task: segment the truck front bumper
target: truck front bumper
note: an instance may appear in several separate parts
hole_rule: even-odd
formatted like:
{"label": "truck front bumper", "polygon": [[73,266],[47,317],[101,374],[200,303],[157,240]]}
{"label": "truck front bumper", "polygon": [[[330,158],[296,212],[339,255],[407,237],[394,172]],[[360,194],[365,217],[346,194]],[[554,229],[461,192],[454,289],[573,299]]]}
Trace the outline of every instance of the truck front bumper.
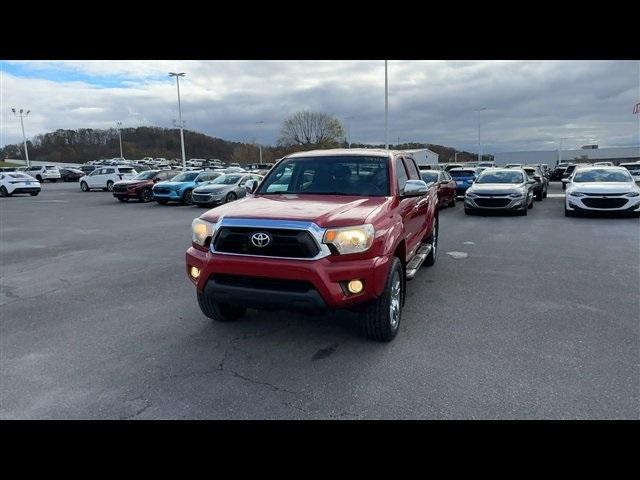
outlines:
{"label": "truck front bumper", "polygon": [[[389,258],[384,256],[365,259],[337,261],[333,255],[313,261],[305,261],[276,258],[258,258],[239,255],[227,255],[201,251],[191,247],[186,253],[186,267],[188,276],[202,294],[213,297],[215,301],[242,305],[253,308],[320,309],[348,308],[371,300],[380,296],[383,292],[389,269]],[[356,279],[362,281],[364,285],[362,292],[357,294],[350,294],[346,288],[348,282]],[[192,267],[198,269],[199,275],[194,279]]]}

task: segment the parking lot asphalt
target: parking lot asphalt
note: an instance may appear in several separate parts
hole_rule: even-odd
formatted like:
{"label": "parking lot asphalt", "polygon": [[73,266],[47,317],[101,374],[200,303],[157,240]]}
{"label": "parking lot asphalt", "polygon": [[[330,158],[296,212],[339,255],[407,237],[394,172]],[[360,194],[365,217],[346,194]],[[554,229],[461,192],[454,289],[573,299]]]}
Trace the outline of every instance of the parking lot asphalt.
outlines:
{"label": "parking lot asphalt", "polygon": [[399,337],[387,344],[372,342],[361,336],[354,315],[344,312],[321,315],[251,311],[239,322],[216,323],[199,312],[194,289],[185,274],[184,253],[190,242],[190,221],[204,211],[191,206],[119,203],[107,192],[81,193],[77,184],[45,184],[39,197],[0,198],[0,343],[1,419],[500,419],[527,418],[579,419],[640,418],[640,222],[631,218],[564,218],[559,184],[552,184],[550,198],[536,204],[527,216],[465,216],[461,205],[440,211],[440,251],[435,267],[421,269],[409,286]]}

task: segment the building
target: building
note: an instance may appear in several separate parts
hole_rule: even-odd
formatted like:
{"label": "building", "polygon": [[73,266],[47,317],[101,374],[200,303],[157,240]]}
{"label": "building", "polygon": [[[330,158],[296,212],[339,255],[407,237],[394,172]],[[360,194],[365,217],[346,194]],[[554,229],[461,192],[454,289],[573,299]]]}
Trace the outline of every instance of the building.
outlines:
{"label": "building", "polygon": [[608,161],[616,164],[628,162],[640,161],[640,146],[630,147],[622,147],[600,148],[596,145],[585,145],[582,149],[562,150],[561,153],[557,150],[526,151],[512,152],[502,152],[494,154],[494,160],[497,166],[503,166],[509,163],[534,164],[543,163],[554,167],[558,162],[559,158],[563,161],[587,162],[587,163]]}
{"label": "building", "polygon": [[439,160],[439,155],[436,153],[428,149],[416,149],[412,150],[403,150],[412,155],[416,162],[418,166],[438,164]]}

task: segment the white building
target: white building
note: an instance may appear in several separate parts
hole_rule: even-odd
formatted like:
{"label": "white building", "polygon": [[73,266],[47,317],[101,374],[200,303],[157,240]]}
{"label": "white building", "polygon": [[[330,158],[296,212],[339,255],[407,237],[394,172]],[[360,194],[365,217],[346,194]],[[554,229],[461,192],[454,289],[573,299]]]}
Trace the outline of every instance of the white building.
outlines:
{"label": "white building", "polygon": [[416,149],[412,150],[403,150],[406,152],[411,154],[416,161],[418,166],[427,165],[431,165],[438,164],[439,158],[438,154],[428,149]]}
{"label": "white building", "polygon": [[532,164],[543,163],[553,166],[557,164],[559,158],[563,161],[574,161],[591,162],[608,161],[617,164],[625,162],[629,162],[640,161],[640,145],[633,147],[595,148],[587,148],[557,151],[559,150],[526,151],[494,153],[494,159],[497,166],[503,166],[510,163]]}

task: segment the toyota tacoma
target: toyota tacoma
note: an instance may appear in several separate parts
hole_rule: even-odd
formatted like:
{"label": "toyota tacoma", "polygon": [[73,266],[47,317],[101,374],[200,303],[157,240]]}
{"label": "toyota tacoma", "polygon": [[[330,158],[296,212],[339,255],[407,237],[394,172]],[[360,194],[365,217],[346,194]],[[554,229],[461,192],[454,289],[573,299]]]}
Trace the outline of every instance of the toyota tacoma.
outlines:
{"label": "toyota tacoma", "polygon": [[374,149],[336,149],[301,152],[289,155],[278,162],[260,184],[254,180],[246,182],[247,197],[208,211],[192,222],[192,245],[186,253],[187,276],[196,285],[198,305],[206,316],[219,322],[240,319],[248,309],[297,309],[310,310],[347,309],[359,312],[365,336],[378,341],[391,341],[398,332],[406,291],[406,281],[413,279],[421,265],[433,265],[436,259],[438,240],[438,209],[437,186],[422,181],[415,160],[406,152]]}

